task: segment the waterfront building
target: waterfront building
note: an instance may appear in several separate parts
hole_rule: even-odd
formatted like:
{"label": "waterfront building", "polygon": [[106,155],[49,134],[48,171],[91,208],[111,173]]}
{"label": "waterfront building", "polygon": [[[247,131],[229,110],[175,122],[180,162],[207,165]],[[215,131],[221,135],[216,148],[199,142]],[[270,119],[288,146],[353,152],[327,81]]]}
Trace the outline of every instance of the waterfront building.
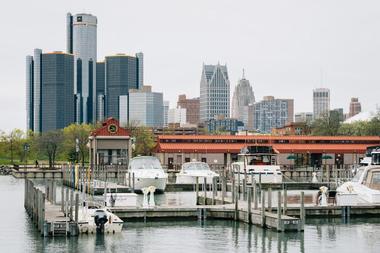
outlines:
{"label": "waterfront building", "polygon": [[168,124],[174,124],[178,123],[180,127],[184,126],[187,122],[186,120],[187,118],[187,112],[185,108],[176,107],[178,108],[173,108],[169,109],[168,114]]}
{"label": "waterfront building", "polygon": [[216,65],[203,65],[200,86],[200,121],[205,122],[208,120],[212,119],[216,116],[224,116],[228,118],[230,115],[230,84],[226,65],[220,65],[219,63]]}
{"label": "waterfront building", "polygon": [[221,117],[223,118],[217,118],[208,120],[206,123],[207,129],[209,133],[220,132],[228,132],[232,134],[236,133],[244,128],[244,124],[243,122],[236,119],[229,118],[225,118]]}
{"label": "waterfront building", "polygon": [[250,84],[249,80],[245,79],[244,72],[243,73],[243,77],[239,81],[236,87],[235,88],[232,99],[232,110],[231,108],[232,114],[231,118],[237,119],[243,122],[246,127],[248,126],[248,117],[249,105],[254,103],[255,101],[254,93]]}
{"label": "waterfront building", "polygon": [[301,113],[296,113],[295,116],[295,120],[293,120],[297,123],[299,123],[303,122],[309,124],[313,121],[313,113],[311,112],[299,112]]}
{"label": "waterfront building", "polygon": [[[241,149],[249,145],[256,145],[272,147],[276,154],[276,163],[282,166],[319,167],[323,164],[328,165],[340,165],[351,166],[358,163],[365,155],[366,147],[380,145],[380,136],[282,136],[260,135],[162,135],[157,137],[157,145],[155,151],[155,156],[159,158],[162,165],[167,166],[171,163],[177,166],[181,165],[182,161],[189,160],[203,161],[222,166],[226,166],[237,160]],[[294,156],[297,159],[287,159],[290,155]],[[328,156],[332,159],[322,159],[322,156]]]}
{"label": "waterfront building", "polygon": [[97,50],[97,17],[90,14],[81,13],[74,15],[67,13],[67,53],[74,54],[74,92],[76,95],[76,121],[79,123],[93,123],[96,119],[96,104],[97,99],[96,88],[96,72]]}
{"label": "waterfront building", "polygon": [[187,99],[185,94],[183,94],[178,96],[177,106],[186,109],[186,122],[190,124],[196,125],[199,123],[200,101],[199,97],[195,98],[194,98],[189,99],[188,97]]}
{"label": "waterfront building", "polygon": [[361,111],[361,104],[358,99],[359,98],[351,98],[351,101],[349,107],[349,111],[348,118],[352,117],[360,113]]}
{"label": "waterfront building", "polygon": [[288,123],[293,122],[294,114],[294,99],[276,99],[272,96],[265,96],[262,101],[254,103],[251,107],[249,111],[250,116],[249,119],[252,122],[248,124],[254,130],[258,131],[262,133],[270,133],[273,128],[278,128],[283,126]]}
{"label": "waterfront building", "polygon": [[327,88],[318,88],[313,90],[313,113],[314,119],[317,119],[322,117],[328,115],[328,114],[330,110],[330,90]]}
{"label": "waterfront building", "polygon": [[74,55],[63,53],[58,51],[51,53],[42,53],[42,49],[34,49],[34,56],[27,56],[26,61],[26,77],[27,122],[27,129],[36,132],[44,132],[54,130],[61,129],[75,122],[74,83]]}
{"label": "waterfront building", "polygon": [[128,97],[128,122],[134,125],[140,125],[150,127],[162,127],[164,122],[164,113],[163,98],[163,94],[158,92],[152,92],[151,86],[144,86],[140,89],[130,89]]}
{"label": "waterfront building", "polygon": [[105,57],[105,105],[106,117],[112,117],[116,119],[119,119],[120,112],[119,108],[120,104],[120,96],[128,96],[130,89],[139,89],[138,78],[138,66],[139,66],[137,57],[125,55],[126,54],[116,54],[118,55],[109,56]]}

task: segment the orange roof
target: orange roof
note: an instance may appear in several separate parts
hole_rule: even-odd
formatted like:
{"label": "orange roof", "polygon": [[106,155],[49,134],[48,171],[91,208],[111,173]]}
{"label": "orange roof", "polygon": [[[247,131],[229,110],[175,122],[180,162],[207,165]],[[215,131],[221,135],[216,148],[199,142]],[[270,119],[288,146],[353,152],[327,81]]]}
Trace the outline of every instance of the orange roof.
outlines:
{"label": "orange roof", "polygon": [[185,139],[219,139],[248,140],[253,140],[257,139],[264,140],[369,140],[380,141],[380,136],[302,136],[298,135],[284,136],[260,135],[159,135],[157,140],[166,139],[176,139],[180,140]]}
{"label": "orange roof", "polygon": [[[275,144],[271,145],[265,144],[260,145],[263,146],[272,146],[275,151],[279,153],[357,153],[361,154],[365,153],[367,147],[372,145],[358,144]],[[242,143],[231,143],[227,144],[223,143],[217,144],[219,143],[158,143],[157,148],[158,153],[164,152],[162,153],[239,153],[241,149],[248,144]]]}

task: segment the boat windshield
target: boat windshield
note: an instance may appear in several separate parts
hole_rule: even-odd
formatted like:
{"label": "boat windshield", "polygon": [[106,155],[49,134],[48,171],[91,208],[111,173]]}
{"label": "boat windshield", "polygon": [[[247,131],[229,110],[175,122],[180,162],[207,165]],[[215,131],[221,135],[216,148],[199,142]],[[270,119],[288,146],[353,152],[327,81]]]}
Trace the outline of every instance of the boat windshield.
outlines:
{"label": "boat windshield", "polygon": [[184,171],[188,171],[205,170],[210,170],[209,166],[205,163],[184,163],[182,167]]}
{"label": "boat windshield", "polygon": [[378,152],[374,153],[372,153],[372,164],[375,165],[380,165],[380,153]]}
{"label": "boat windshield", "polygon": [[256,154],[254,155],[240,155],[239,157],[239,161],[244,162],[245,159],[247,165],[271,165],[272,163],[272,154]]}
{"label": "boat windshield", "polygon": [[364,170],[364,168],[360,168],[362,169],[358,169],[357,173],[355,175],[352,179],[352,182],[359,182],[360,179],[362,174],[363,174]]}
{"label": "boat windshield", "polygon": [[140,158],[132,159],[130,163],[130,168],[133,169],[162,169],[161,165],[158,159],[154,157],[144,157]]}

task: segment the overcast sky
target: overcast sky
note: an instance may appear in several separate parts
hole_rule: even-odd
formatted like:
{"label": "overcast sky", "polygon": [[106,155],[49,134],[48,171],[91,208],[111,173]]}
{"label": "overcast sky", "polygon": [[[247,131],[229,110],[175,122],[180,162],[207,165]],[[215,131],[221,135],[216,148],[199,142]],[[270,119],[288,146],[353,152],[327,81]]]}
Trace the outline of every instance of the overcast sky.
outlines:
{"label": "overcast sky", "polygon": [[312,111],[312,88],[327,87],[331,89],[331,108],[343,107],[347,112],[350,97],[358,96],[364,110],[373,110],[380,101],[380,2],[376,0],[233,0],[147,0],[102,0],[28,1],[13,0],[2,3],[0,19],[1,36],[0,43],[0,129],[7,131],[14,128],[26,129],[25,89],[25,56],[32,53],[36,46],[46,52],[66,49],[66,13],[88,12],[98,17],[98,60],[103,60],[104,56],[116,53],[133,54],[140,51],[144,52],[145,84],[153,85],[153,90],[163,92],[165,100],[169,100],[173,108],[179,94],[186,94],[190,97],[199,96],[199,86],[202,64],[227,63],[232,92],[244,68],[246,77],[251,82],[257,101],[266,95],[295,99],[295,112]]}

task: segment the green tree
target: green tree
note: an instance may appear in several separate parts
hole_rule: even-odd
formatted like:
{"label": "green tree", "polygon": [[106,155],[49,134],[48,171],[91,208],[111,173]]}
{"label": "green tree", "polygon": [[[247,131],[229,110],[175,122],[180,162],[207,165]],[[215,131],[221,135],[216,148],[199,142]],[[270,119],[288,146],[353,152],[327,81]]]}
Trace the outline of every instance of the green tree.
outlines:
{"label": "green tree", "polygon": [[131,131],[131,135],[135,140],[133,152],[133,156],[142,155],[151,155],[152,152],[155,146],[155,142],[153,133],[150,129],[146,127],[133,125],[130,125],[126,128]]}
{"label": "green tree", "polygon": [[339,129],[341,124],[340,121],[340,117],[338,112],[332,111],[331,110],[330,114],[326,114],[324,115],[320,118],[315,120],[312,125],[311,127],[312,131],[312,135],[329,136],[334,136],[338,135]]}
{"label": "green tree", "polygon": [[62,146],[63,140],[62,130],[57,130],[55,131],[51,131],[43,133],[42,133],[37,137],[36,141],[40,152],[48,157],[49,163],[49,168],[53,168],[55,164],[57,154],[59,150]]}
{"label": "green tree", "polygon": [[[64,152],[67,158],[72,161],[80,161],[83,167],[86,160],[88,160],[89,151],[87,145],[90,134],[94,129],[93,125],[85,124],[72,124],[63,129],[64,139]],[[77,152],[79,157],[77,157]]]}

